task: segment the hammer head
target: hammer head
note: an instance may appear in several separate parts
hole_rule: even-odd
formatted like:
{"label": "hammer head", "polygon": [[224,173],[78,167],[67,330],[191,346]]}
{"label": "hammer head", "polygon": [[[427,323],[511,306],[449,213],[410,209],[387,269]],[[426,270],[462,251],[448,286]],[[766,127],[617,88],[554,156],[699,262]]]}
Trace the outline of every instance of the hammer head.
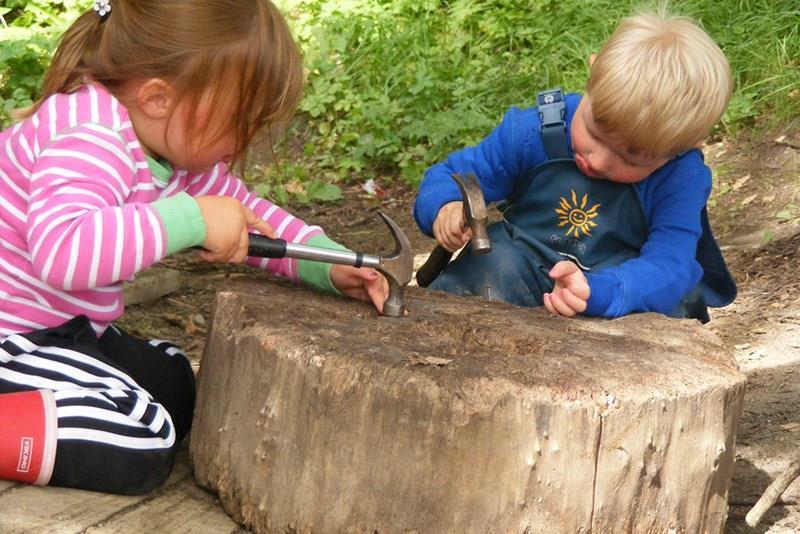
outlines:
{"label": "hammer head", "polygon": [[389,295],[383,306],[383,314],[392,317],[402,317],[404,312],[404,291],[407,285],[411,280],[413,272],[413,253],[409,239],[390,217],[380,211],[379,214],[389,228],[395,241],[395,249],[390,255],[380,256],[380,264],[376,269],[385,276],[390,286]]}
{"label": "hammer head", "polygon": [[471,247],[473,254],[485,254],[491,251],[491,242],[487,232],[488,215],[484,197],[475,173],[468,173],[464,175],[454,172],[451,176],[458,186],[462,194],[463,202],[464,220],[471,230],[472,234]]}

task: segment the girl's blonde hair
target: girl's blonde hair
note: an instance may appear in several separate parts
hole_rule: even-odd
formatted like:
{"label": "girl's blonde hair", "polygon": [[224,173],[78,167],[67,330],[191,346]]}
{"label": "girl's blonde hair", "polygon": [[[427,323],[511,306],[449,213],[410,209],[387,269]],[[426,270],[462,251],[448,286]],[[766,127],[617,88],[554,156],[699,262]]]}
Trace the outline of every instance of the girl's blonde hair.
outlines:
{"label": "girl's blonde hair", "polygon": [[[29,116],[53,93],[74,91],[88,79],[94,79],[116,94],[130,82],[158,78],[168,81],[176,91],[176,101],[187,102],[189,122],[193,119],[202,99],[204,107],[208,104],[212,115],[204,126],[216,125],[215,130],[198,132],[201,141],[214,142],[234,127],[237,134],[237,144],[233,159],[240,162],[250,142],[262,127],[289,121],[301,97],[303,80],[301,55],[284,18],[270,0],[111,0],[112,11],[104,21],[92,10],[82,14],[63,35],[44,79],[42,97],[31,108],[22,111],[21,116]],[[195,131],[196,124],[187,124],[188,131]]]}
{"label": "girl's blonde hair", "polygon": [[602,48],[591,67],[586,93],[590,98],[594,120],[605,133],[627,144],[631,152],[657,157],[671,157],[684,152],[704,139],[723,114],[732,94],[732,77],[729,65],[722,51],[704,31],[687,18],[667,15],[663,13],[643,13],[624,19]]}

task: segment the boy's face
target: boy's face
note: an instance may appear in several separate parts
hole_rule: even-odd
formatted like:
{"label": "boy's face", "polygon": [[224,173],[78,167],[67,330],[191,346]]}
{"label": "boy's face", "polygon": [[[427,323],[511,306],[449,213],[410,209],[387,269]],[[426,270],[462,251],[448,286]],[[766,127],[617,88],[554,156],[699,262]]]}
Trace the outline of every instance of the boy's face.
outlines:
{"label": "boy's face", "polygon": [[666,163],[670,159],[665,157],[654,157],[632,154],[627,148],[626,144],[609,136],[600,129],[593,119],[590,98],[584,95],[575,113],[571,126],[571,140],[576,162],[581,172],[592,178],[603,179],[623,183],[636,183],[641,181]]}

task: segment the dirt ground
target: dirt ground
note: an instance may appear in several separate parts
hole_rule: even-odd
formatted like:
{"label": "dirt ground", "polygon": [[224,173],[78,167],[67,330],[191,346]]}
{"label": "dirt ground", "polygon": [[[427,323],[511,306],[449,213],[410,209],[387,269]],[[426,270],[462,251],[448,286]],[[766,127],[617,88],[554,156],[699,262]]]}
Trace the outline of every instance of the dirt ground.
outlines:
{"label": "dirt ground", "polygon": [[[800,453],[800,280],[796,275],[800,253],[800,118],[796,122],[752,140],[720,141],[705,146],[706,159],[715,171],[715,188],[710,209],[712,224],[739,285],[739,297],[733,305],[712,312],[712,321],[707,325],[732,347],[742,370],[749,376],[748,388],[737,438],[736,465],[730,499],[727,533],[760,532],[779,533],[800,532],[800,480],[794,482],[755,530],[745,525],[744,516],[773,479],[785,469],[793,458]],[[206,264],[193,254],[182,254],[151,269],[156,276],[179,273],[180,288],[154,301],[130,306],[120,325],[137,335],[171,340],[182,346],[197,365],[202,354],[214,291],[234,278],[266,276],[245,267],[223,267]],[[344,200],[334,204],[288,206],[290,210],[310,223],[321,225],[331,237],[354,249],[372,253],[389,250],[393,242],[376,212],[382,209],[406,231],[421,261],[432,246],[432,241],[417,230],[410,211],[415,192],[406,186],[388,185],[378,178],[378,194],[369,194],[359,182],[344,189]]]}

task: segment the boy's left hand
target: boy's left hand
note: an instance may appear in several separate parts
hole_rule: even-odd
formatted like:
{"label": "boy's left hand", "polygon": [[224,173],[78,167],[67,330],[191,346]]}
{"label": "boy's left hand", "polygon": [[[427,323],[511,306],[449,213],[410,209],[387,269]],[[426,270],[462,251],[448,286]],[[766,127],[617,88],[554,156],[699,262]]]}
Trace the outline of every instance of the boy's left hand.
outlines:
{"label": "boy's left hand", "polygon": [[384,301],[388,298],[389,288],[388,282],[383,275],[371,268],[357,268],[349,266],[336,264],[331,266],[330,277],[334,286],[343,294],[352,298],[372,302],[378,311],[382,313]]}
{"label": "boy's left hand", "polygon": [[571,317],[586,310],[588,299],[590,295],[590,290],[587,279],[579,267],[571,261],[566,260],[556,263],[548,274],[555,282],[555,286],[552,292],[543,294],[544,305],[550,313],[567,317]]}

